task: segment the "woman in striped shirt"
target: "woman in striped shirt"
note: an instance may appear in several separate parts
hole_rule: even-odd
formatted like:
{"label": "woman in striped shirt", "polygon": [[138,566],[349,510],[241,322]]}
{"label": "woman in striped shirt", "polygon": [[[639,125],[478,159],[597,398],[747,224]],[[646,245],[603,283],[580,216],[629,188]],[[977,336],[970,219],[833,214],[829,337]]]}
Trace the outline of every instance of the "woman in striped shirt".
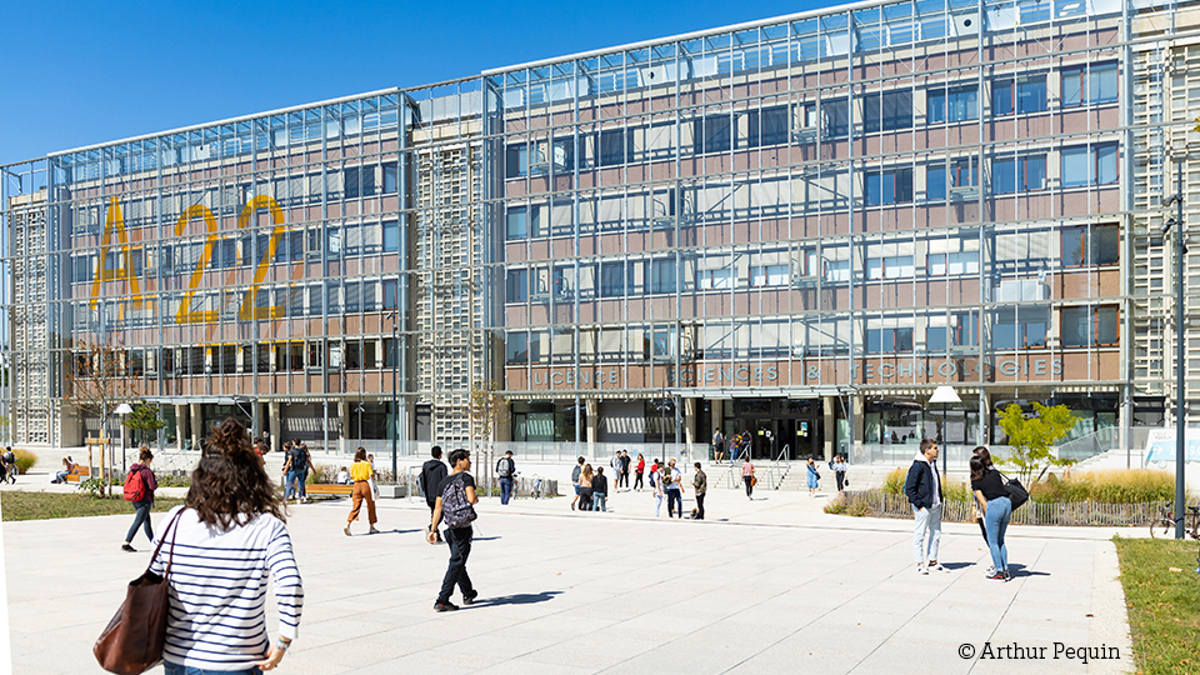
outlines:
{"label": "woman in striped shirt", "polygon": [[[250,446],[243,425],[229,418],[219,427],[193,475],[185,507],[174,508],[167,518],[178,518],[178,524],[161,531],[166,541],[151,567],[155,573],[164,574],[173,555],[168,576],[170,609],[164,653],[165,675],[194,675],[212,672],[253,674],[276,668],[296,636],[303,602],[303,589],[284,518],[282,501]],[[274,583],[279,616],[279,636],[274,645],[269,640],[264,611],[269,574]]]}

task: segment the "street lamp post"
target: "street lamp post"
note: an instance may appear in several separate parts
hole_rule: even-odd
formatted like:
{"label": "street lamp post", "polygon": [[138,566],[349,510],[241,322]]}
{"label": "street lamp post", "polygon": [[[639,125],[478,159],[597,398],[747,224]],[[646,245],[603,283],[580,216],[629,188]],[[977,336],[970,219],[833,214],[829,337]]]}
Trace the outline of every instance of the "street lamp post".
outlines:
{"label": "street lamp post", "polygon": [[127,460],[126,451],[127,447],[126,436],[126,427],[124,423],[125,416],[133,412],[132,407],[126,403],[122,403],[113,411],[121,417],[122,427],[122,470],[123,474],[127,471],[126,464]]}
{"label": "street lamp post", "polygon": [[391,352],[393,362],[392,366],[393,376],[392,408],[393,412],[392,429],[392,458],[391,467],[393,484],[398,484],[398,465],[397,461],[400,412],[398,406],[398,369],[400,354],[398,339],[398,324],[399,316],[398,311],[393,311],[391,315],[393,320],[393,338]]}
{"label": "street lamp post", "polygon": [[[948,437],[947,428],[947,404],[952,403],[958,403],[962,401],[951,385],[940,385],[929,399],[929,403],[941,403],[943,408],[943,422],[942,427],[943,431],[940,445],[945,446]],[[947,473],[948,452],[943,461],[942,466],[943,474],[943,483]]]}
{"label": "street lamp post", "polygon": [[1186,397],[1184,320],[1185,316],[1184,277],[1183,258],[1187,250],[1184,235],[1183,198],[1183,166],[1181,160],[1177,169],[1177,192],[1166,201],[1165,207],[1176,206],[1176,215],[1165,222],[1159,230],[1166,237],[1171,228],[1175,226],[1175,280],[1176,370],[1176,416],[1176,455],[1175,538],[1181,540],[1184,536],[1185,487],[1186,435],[1185,408]]}

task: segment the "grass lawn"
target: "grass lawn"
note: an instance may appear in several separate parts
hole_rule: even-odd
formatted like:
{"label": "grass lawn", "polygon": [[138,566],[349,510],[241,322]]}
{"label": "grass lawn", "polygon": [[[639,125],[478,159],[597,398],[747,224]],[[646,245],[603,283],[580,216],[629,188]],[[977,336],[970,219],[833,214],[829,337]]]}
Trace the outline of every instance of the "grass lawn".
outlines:
{"label": "grass lawn", "polygon": [[[94,498],[86,494],[72,494],[14,491],[6,491],[0,494],[0,510],[3,516],[3,521],[13,521],[125,514],[133,515],[134,511],[132,504],[125,502],[119,494],[106,499]],[[152,512],[164,512],[177,505],[182,504],[184,500],[179,498],[157,497]]]}
{"label": "grass lawn", "polygon": [[[1200,576],[1192,571],[1197,567],[1197,556],[1200,544],[1195,541],[1128,539],[1118,537],[1114,539],[1120,559],[1121,578],[1126,598],[1134,652],[1139,675],[1182,675],[1200,672],[1200,656],[1195,652],[1196,637],[1200,629]],[[1184,570],[1180,572],[1170,572],[1172,567]]]}

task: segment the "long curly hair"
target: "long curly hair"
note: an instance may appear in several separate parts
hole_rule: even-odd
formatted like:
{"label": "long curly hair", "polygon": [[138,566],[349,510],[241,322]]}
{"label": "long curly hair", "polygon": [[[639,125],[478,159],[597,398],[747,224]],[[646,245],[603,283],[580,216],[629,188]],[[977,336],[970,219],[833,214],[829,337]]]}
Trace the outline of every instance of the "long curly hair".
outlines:
{"label": "long curly hair", "polygon": [[186,505],[195,509],[201,521],[211,527],[227,530],[265,512],[285,521],[283,502],[261,463],[252,450],[243,425],[235,419],[227,418],[213,434],[197,467],[192,474],[192,484],[186,498]]}

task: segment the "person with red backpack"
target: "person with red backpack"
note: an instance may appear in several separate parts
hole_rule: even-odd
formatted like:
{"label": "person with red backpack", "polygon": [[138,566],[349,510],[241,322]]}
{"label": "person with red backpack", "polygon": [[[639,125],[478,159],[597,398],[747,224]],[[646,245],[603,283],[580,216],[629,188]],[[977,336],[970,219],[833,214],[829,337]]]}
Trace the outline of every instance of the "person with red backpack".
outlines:
{"label": "person with red backpack", "polygon": [[132,464],[124,484],[124,499],[133,503],[136,513],[134,521],[127,534],[122,550],[128,552],[137,552],[131,544],[139,526],[144,526],[145,534],[153,544],[154,538],[150,515],[157,483],[154,473],[150,468],[150,464],[153,459],[153,454],[147,446],[141,446],[139,456],[139,463]]}

